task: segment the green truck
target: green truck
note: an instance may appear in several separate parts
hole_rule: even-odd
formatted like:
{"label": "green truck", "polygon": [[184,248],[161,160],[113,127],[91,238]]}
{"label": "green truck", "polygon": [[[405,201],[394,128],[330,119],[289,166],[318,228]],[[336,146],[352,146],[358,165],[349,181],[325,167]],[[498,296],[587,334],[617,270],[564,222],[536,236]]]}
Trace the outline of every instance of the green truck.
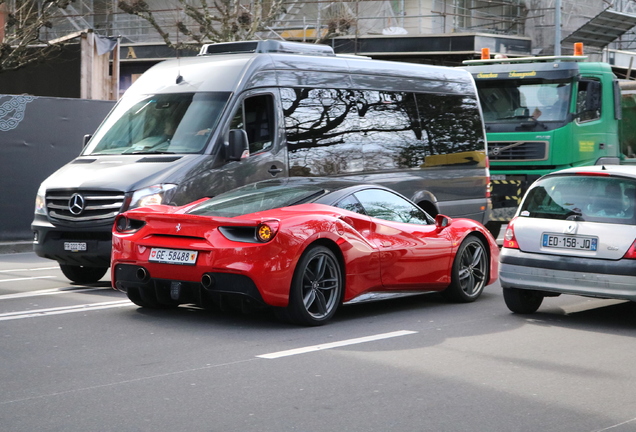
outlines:
{"label": "green truck", "polygon": [[476,82],[483,112],[488,142],[488,154],[490,162],[492,213],[486,225],[496,236],[502,224],[506,224],[514,214],[520,201],[530,184],[544,174],[567,167],[603,164],[636,163],[636,81],[618,80],[608,63],[588,62],[585,56],[554,56],[474,60],[464,61],[464,68],[472,74]]}

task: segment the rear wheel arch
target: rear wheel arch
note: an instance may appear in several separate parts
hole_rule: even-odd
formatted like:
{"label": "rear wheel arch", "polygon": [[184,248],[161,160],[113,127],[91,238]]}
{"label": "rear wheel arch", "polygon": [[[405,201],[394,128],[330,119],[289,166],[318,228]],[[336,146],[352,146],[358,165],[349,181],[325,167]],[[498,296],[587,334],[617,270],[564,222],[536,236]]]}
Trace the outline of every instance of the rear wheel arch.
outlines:
{"label": "rear wheel arch", "polygon": [[294,269],[294,274],[289,289],[289,302],[287,306],[275,309],[276,315],[283,320],[298,324],[311,326],[322,325],[329,321],[342,303],[344,292],[345,273],[342,254],[336,243],[328,239],[319,239],[308,244],[301,253]]}
{"label": "rear wheel arch", "polygon": [[343,278],[342,284],[343,286],[340,302],[344,298],[344,294],[346,289],[346,268],[344,256],[339,246],[332,240],[324,238],[316,240],[308,245],[303,249],[303,253],[311,247],[315,245],[319,245],[327,247],[336,257],[340,266],[342,272]]}

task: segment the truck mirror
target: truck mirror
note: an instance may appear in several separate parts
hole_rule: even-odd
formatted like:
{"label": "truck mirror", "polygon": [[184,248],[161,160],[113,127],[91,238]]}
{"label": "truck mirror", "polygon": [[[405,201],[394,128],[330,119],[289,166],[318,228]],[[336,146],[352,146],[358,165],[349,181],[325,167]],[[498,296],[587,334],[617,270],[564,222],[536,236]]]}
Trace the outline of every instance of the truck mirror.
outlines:
{"label": "truck mirror", "polygon": [[83,147],[87,147],[86,146],[92,137],[92,134],[85,134],[83,138]]}
{"label": "truck mirror", "polygon": [[239,161],[243,158],[249,155],[249,142],[247,134],[245,130],[241,129],[233,129],[229,131],[227,151],[227,159],[231,161]]}

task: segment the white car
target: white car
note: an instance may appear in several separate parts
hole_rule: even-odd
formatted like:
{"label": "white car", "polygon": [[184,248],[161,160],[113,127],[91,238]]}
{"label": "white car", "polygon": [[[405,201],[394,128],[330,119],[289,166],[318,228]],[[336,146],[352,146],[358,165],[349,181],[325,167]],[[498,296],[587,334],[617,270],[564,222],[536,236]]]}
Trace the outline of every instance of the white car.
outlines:
{"label": "white car", "polygon": [[507,228],[500,257],[500,280],[506,304],[512,312],[524,314],[534,313],[545,298],[565,294],[636,301],[636,167],[613,165],[600,166],[571,168],[546,175],[537,180],[527,192],[515,216]]}

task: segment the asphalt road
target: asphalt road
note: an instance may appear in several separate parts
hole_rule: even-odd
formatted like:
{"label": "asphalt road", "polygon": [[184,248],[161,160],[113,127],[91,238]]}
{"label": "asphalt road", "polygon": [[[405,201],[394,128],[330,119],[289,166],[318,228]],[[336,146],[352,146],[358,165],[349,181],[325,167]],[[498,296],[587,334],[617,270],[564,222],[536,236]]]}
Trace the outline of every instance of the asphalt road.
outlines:
{"label": "asphalt road", "polygon": [[538,313],[528,317],[513,315],[505,308],[499,284],[487,288],[483,296],[474,304],[448,304],[435,294],[341,308],[332,324],[317,328],[303,328],[280,323],[268,314],[219,314],[183,307],[169,311],[150,311],[139,309],[109,287],[108,278],[92,286],[71,285],[53,263],[29,253],[0,255],[0,431],[238,431],[242,432],[427,431],[602,431],[623,432],[636,430],[636,344],[636,307],[631,303],[563,296],[547,300]]}

